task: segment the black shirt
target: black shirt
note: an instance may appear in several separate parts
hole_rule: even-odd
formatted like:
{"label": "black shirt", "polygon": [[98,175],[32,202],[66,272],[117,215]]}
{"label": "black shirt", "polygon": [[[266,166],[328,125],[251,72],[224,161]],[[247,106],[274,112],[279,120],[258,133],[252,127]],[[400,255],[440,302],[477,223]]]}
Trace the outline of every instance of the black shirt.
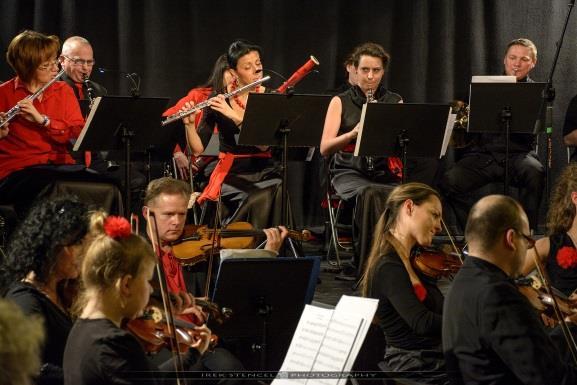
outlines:
{"label": "black shirt", "polygon": [[427,291],[427,296],[423,302],[419,301],[415,294],[408,274],[404,265],[396,253],[393,253],[383,257],[376,267],[369,286],[368,297],[379,299],[376,316],[383,331],[388,345],[409,350],[431,349],[441,345],[441,329],[443,301],[443,296],[433,280],[416,272]]}
{"label": "black shirt", "polygon": [[574,368],[567,366],[552,341],[547,335],[541,322],[526,298],[519,291],[511,279],[498,267],[481,259],[470,256],[458,272],[446,297],[443,315],[443,348],[450,377],[454,384],[540,384],[575,384],[577,380]]}
{"label": "black shirt", "polygon": [[559,265],[557,257],[560,250],[577,252],[572,240],[565,232],[561,234],[553,234],[549,236],[550,244],[549,252],[546,263],[546,267],[552,286],[559,290],[568,296],[575,290],[577,289],[577,267],[564,268]]}
{"label": "black shirt", "polygon": [[[198,133],[205,149],[216,126],[218,127],[219,139],[219,152],[238,154],[254,154],[263,152],[255,146],[246,146],[238,145],[237,143],[241,128],[236,125],[232,120],[209,107],[204,110],[202,118],[198,128]],[[274,162],[269,158],[248,157],[250,158],[240,158],[235,160],[231,169],[231,173],[238,173],[260,171],[268,167],[272,167]],[[226,102],[231,105],[230,99]],[[215,96],[213,93],[209,98]]]}
{"label": "black shirt", "polygon": [[[359,86],[355,86],[350,88],[346,91],[338,95],[342,103],[341,122],[337,135],[339,136],[350,131],[359,123],[363,106],[366,102],[366,96]],[[355,157],[352,153],[340,151],[334,155],[334,164],[336,168],[354,169],[364,174],[367,173],[366,157]],[[384,103],[398,103],[402,100],[401,96],[388,90],[380,85],[375,92],[374,97],[376,101]],[[374,164],[374,169],[378,170],[382,173],[389,175],[387,160],[386,155],[396,155],[394,154],[383,154],[383,157],[372,157]],[[355,144],[356,140],[349,143]]]}
{"label": "black shirt", "polygon": [[41,361],[43,365],[41,374],[38,383],[45,384],[55,384],[62,383],[62,367],[65,345],[70,331],[72,327],[72,321],[68,314],[63,311],[57,306],[45,295],[33,286],[27,283],[19,282],[12,284],[5,297],[17,304],[23,311],[27,315],[39,315],[44,319],[45,341],[42,351]]}
{"label": "black shirt", "polygon": [[[64,377],[66,385],[78,385],[139,384],[143,382],[139,379],[130,377],[130,372],[148,372],[144,377],[151,379],[146,384],[153,384],[156,373],[159,369],[150,363],[138,340],[130,333],[118,327],[108,319],[78,319],[71,330],[64,356]],[[183,358],[186,369],[197,360],[198,354],[191,350]],[[175,370],[170,361],[162,365],[162,370]]]}

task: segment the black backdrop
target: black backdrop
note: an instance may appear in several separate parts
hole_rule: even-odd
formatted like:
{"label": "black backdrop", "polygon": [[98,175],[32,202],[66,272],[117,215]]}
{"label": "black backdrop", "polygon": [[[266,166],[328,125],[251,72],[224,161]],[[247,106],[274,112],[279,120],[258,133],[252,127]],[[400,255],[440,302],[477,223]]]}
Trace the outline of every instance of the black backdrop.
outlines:
{"label": "black backdrop", "polygon": [[[555,49],[568,8],[568,0],[389,0],[385,1],[339,0],[235,0],[192,1],[178,0],[103,0],[97,1],[1,0],[0,47],[4,52],[12,37],[25,28],[65,37],[81,34],[92,42],[98,67],[134,72],[142,76],[142,96],[167,96],[175,100],[206,78],[215,59],[235,38],[245,38],[263,46],[263,62],[266,67],[288,76],[313,54],[321,63],[318,74],[314,74],[298,85],[298,92],[321,92],[337,85],[345,79],[341,61],[357,43],[368,41],[380,42],[393,56],[388,78],[388,87],[401,94],[407,102],[446,102],[456,99],[467,100],[469,77],[476,74],[501,74],[505,44],[514,38],[527,37],[535,42],[539,51],[537,65],[532,75],[535,80],[545,81],[552,63]],[[561,140],[561,130],[566,108],[571,97],[576,93],[577,67],[577,15],[572,16],[554,80],[557,93],[554,111],[554,175],[566,162],[566,151]],[[107,87],[112,94],[128,94],[129,83],[117,73],[93,74],[93,79]],[[14,74],[3,60],[0,64],[0,79],[8,79]],[[268,86],[276,86],[282,81],[275,78]]]}

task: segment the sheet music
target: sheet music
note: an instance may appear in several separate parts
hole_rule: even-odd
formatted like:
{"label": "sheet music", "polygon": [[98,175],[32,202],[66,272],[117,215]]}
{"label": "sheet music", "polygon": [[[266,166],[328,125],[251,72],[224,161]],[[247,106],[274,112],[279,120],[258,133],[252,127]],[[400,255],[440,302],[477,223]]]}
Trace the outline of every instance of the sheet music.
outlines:
{"label": "sheet music", "polygon": [[472,76],[471,83],[515,83],[516,81],[516,77],[514,76],[501,75],[497,76],[491,75],[486,76],[474,75],[476,76]]}
{"label": "sheet music", "polygon": [[[285,372],[293,371],[306,372],[310,371],[312,368],[322,343],[333,314],[333,309],[325,309],[310,305],[305,305],[295,333],[280,371]],[[304,384],[308,381],[305,379],[276,379],[271,383],[274,385],[285,385]]]}
{"label": "sheet music", "polygon": [[440,158],[445,155],[452,135],[452,133],[454,126],[456,120],[457,114],[452,114],[450,109],[449,112],[443,140],[441,150],[439,157]]}
{"label": "sheet music", "polygon": [[291,372],[311,373],[320,372],[341,373],[350,371],[361,347],[378,304],[378,300],[360,297],[342,296],[335,310],[325,309],[310,305],[306,305],[280,371],[279,377],[273,381],[273,385],[293,385],[297,384],[310,385],[344,385],[347,380],[346,378],[327,378],[323,376],[306,378],[297,378],[291,377]]}
{"label": "sheet music", "polygon": [[354,152],[354,156],[358,156],[359,154],[360,146],[362,139],[362,135],[365,118],[366,112],[367,107],[368,103],[364,103],[362,108],[361,115],[359,123],[359,129],[358,134],[356,140],[356,144]]}
{"label": "sheet music", "polygon": [[360,315],[364,321],[359,332],[359,334],[352,347],[350,359],[346,364],[343,371],[349,371],[352,369],[354,362],[361,348],[377,309],[378,303],[378,299],[351,296],[343,295],[335,308],[335,312],[345,312]]}
{"label": "sheet music", "polygon": [[[312,369],[313,372],[341,372],[345,371],[345,365],[350,361],[352,349],[358,337],[364,321],[360,315],[334,311],[329,326],[325,335]],[[346,378],[332,379],[322,379],[309,379],[306,384],[309,385],[329,385],[346,384]]]}
{"label": "sheet music", "polygon": [[78,138],[74,144],[73,151],[78,151],[79,148],[94,116],[102,97],[97,97],[93,99],[93,103],[89,114],[87,118],[84,126]]}

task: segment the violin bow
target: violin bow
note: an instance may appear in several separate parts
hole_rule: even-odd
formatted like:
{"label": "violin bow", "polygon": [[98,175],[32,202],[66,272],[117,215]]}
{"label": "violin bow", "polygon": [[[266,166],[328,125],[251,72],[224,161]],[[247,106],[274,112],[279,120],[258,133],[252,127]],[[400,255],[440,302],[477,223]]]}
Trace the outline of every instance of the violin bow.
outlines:
{"label": "violin bow", "polygon": [[[162,262],[162,255],[160,247],[161,242],[155,215],[153,211],[148,207],[147,214],[147,228],[151,238],[153,249],[157,257],[156,266],[156,271],[158,276],[161,295],[165,314],[170,333],[175,338],[170,338],[171,344],[171,351],[176,353],[175,362],[174,360],[177,385],[183,384],[182,383],[179,373],[184,371],[184,368],[181,355],[176,337],[177,335],[176,328],[167,287],[166,275],[165,274]],[[154,230],[152,227],[152,221],[154,221]]]}
{"label": "violin bow", "polygon": [[214,226],[212,232],[213,235],[211,248],[210,248],[207,266],[207,270],[205,286],[204,295],[205,297],[209,298],[210,284],[212,277],[212,269],[214,257],[215,250],[220,249],[220,236],[217,231],[220,224],[222,229],[222,221],[220,216],[221,202],[221,194],[219,193],[213,222]]}
{"label": "violin bow", "polygon": [[463,258],[462,251],[457,248],[454,237],[453,237],[449,231],[447,226],[443,219],[441,217],[441,223],[443,227],[449,238],[449,240],[451,244],[461,263],[463,263]]}
{"label": "violin bow", "polygon": [[534,260],[538,273],[547,292],[551,297],[555,314],[560,324],[560,326],[572,357],[574,363],[577,365],[577,345],[566,323],[554,293],[547,273],[544,268],[538,251],[535,244],[533,248],[535,252]]}

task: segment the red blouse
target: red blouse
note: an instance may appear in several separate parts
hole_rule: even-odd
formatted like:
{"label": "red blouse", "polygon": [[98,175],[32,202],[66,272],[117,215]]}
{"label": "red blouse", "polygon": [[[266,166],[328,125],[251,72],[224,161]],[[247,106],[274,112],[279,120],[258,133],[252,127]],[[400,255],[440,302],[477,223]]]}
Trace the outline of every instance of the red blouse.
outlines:
{"label": "red blouse", "polygon": [[[69,153],[70,141],[78,137],[84,125],[84,120],[78,103],[72,89],[65,83],[61,81],[57,81],[47,88],[40,97],[35,99],[33,103],[39,113],[48,116],[50,120],[48,127],[44,127],[36,123],[30,122],[19,115],[9,122],[9,134],[0,141],[0,179],[5,178],[13,172],[33,165],[50,164],[75,164],[74,160]],[[0,85],[0,111],[6,112],[20,101],[31,94],[20,80],[16,77]]]}

